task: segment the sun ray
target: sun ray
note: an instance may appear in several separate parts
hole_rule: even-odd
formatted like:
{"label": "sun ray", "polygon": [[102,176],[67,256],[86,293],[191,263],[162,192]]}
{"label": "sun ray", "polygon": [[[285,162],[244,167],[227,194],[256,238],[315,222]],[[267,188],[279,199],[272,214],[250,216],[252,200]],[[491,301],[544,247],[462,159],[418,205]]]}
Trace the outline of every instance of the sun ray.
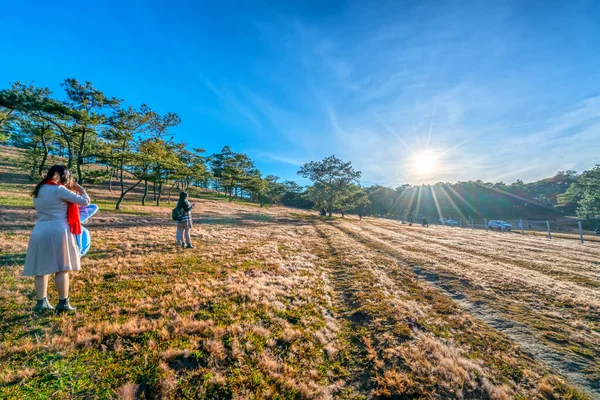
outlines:
{"label": "sun ray", "polygon": [[479,182],[473,182],[476,184],[480,186],[481,187],[489,189],[501,194],[523,201],[523,202],[532,204],[550,211],[555,210],[550,206],[545,205],[534,200],[520,196],[492,186],[485,185]]}
{"label": "sun ray", "polygon": [[410,213],[415,198],[416,192],[416,188],[411,188],[412,190],[411,198],[410,199],[408,208],[407,213]]}
{"label": "sun ray", "polygon": [[439,218],[444,218],[438,202],[437,197],[435,193],[435,187],[431,186],[430,187],[430,188],[435,205],[438,212]]}
{"label": "sun ray", "polygon": [[402,137],[394,130],[392,128],[388,123],[384,121],[380,114],[376,111],[372,109],[372,112],[379,121],[386,129],[386,130],[394,136],[410,153],[413,153],[414,151]]}
{"label": "sun ray", "polygon": [[456,211],[460,216],[462,218],[466,219],[466,217],[457,205],[455,201],[448,194],[444,187],[445,183],[441,183],[443,184],[437,185],[441,191],[448,200],[452,205]]}
{"label": "sun ray", "polygon": [[408,188],[408,189],[403,191],[400,195],[395,197],[394,201],[391,207],[391,210],[396,210],[396,207],[402,200],[407,194],[408,192],[412,190],[412,188]]}
{"label": "sun ray", "polygon": [[465,204],[475,213],[478,217],[483,218],[483,215],[470,204],[467,200],[451,186],[444,183],[443,185],[459,198]]}
{"label": "sun ray", "polygon": [[417,200],[417,204],[415,214],[418,215],[419,213],[421,202],[422,189],[421,186],[419,186]]}

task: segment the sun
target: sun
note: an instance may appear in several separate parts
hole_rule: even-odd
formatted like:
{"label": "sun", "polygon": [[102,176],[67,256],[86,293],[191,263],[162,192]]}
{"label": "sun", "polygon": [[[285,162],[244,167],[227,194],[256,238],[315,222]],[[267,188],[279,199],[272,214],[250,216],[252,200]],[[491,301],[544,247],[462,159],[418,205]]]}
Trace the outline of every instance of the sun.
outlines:
{"label": "sun", "polygon": [[430,150],[422,150],[414,153],[411,157],[410,163],[414,173],[421,175],[430,175],[438,171],[439,166],[438,165],[439,160],[437,155],[434,151]]}

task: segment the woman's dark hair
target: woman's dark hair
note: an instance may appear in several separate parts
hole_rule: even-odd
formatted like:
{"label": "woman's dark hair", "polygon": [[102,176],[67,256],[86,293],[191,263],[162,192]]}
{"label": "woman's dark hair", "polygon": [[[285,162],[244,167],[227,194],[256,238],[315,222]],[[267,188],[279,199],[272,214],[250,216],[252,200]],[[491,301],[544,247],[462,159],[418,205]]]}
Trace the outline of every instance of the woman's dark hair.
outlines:
{"label": "woman's dark hair", "polygon": [[46,180],[57,180],[68,188],[70,189],[73,183],[72,174],[68,168],[63,165],[53,165],[48,171],[45,178],[40,182],[36,186],[31,195],[35,198],[38,196],[40,189]]}
{"label": "woman's dark hair", "polygon": [[187,192],[183,191],[181,193],[180,191],[179,199],[176,208],[185,210],[187,207],[186,203],[188,196]]}

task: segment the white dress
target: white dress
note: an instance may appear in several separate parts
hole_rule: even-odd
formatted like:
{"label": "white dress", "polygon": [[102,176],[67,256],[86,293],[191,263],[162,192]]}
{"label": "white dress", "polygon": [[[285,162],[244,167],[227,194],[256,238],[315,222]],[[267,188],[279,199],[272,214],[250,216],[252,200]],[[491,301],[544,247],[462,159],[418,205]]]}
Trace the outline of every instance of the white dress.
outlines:
{"label": "white dress", "polygon": [[42,185],[37,196],[33,201],[37,216],[37,220],[31,235],[26,256],[23,276],[43,276],[67,270],[80,270],[80,256],[74,233],[71,233],[67,218],[67,202],[83,206],[90,205],[90,198],[85,192],[81,195],[72,192],[63,186],[53,185]]}

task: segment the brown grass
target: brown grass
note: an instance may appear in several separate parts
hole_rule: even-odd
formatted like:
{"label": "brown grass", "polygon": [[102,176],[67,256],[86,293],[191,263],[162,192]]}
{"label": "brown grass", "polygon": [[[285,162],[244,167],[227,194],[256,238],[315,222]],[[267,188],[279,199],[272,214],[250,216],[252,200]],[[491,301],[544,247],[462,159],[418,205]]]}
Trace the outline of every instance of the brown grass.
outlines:
{"label": "brown grass", "polygon": [[[562,375],[520,348],[519,342],[492,327],[465,307],[466,301],[485,305],[506,320],[522,323],[541,344],[561,353],[565,361],[585,362],[586,371],[577,371],[592,394],[592,382],[598,370],[598,248],[564,241],[454,229],[421,229],[373,219],[320,220],[311,213],[277,207],[262,209],[247,205],[201,200],[195,210],[193,236],[197,249],[184,250],[174,246],[174,227],[167,207],[126,206],[132,214],[103,211],[90,224],[94,247],[73,279],[72,302],[80,307],[74,316],[35,318],[31,312],[34,301],[32,279],[19,277],[35,213],[28,207],[0,204],[0,331],[4,340],[0,346],[0,398],[56,397],[55,393],[67,393],[69,398],[365,398],[375,397],[422,398],[587,398],[569,383],[573,375]],[[8,182],[1,189],[5,195],[25,196],[27,187]],[[101,185],[91,191],[94,197],[111,198]],[[414,271],[433,275],[438,280],[429,282]],[[43,379],[50,374],[58,378],[49,383]],[[49,298],[57,302],[52,283]]]}

